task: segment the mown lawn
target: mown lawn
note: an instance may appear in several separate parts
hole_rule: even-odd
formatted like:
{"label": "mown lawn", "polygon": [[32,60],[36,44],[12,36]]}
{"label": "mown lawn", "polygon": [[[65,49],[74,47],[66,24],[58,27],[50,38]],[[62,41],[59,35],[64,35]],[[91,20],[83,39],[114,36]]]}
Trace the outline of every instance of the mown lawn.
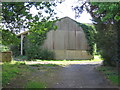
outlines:
{"label": "mown lawn", "polygon": [[102,72],[105,77],[113,84],[119,86],[120,86],[120,79],[119,81],[120,77],[118,70],[117,71],[116,67],[105,66],[101,66],[96,69],[101,72]]}

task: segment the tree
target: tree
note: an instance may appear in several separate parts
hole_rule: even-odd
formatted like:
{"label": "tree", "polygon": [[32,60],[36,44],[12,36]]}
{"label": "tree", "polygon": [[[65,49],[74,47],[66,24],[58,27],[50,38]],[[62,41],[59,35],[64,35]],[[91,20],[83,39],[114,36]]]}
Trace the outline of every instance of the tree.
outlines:
{"label": "tree", "polygon": [[[54,2],[2,2],[2,22],[3,28],[1,29],[3,38],[2,39],[3,43],[1,43],[6,45],[7,43],[9,46],[10,42],[12,45],[13,41],[17,41],[12,39],[15,38],[16,38],[15,33],[17,33],[21,32],[21,29],[29,29],[31,26],[31,22],[34,22],[35,23],[40,21],[41,20],[47,19],[48,20],[52,17],[53,17],[55,13],[53,9],[51,8],[55,6],[56,6]],[[38,12],[38,14],[34,16],[31,16],[33,15],[29,12],[31,7],[34,7],[32,6],[36,7],[37,10],[44,10],[45,13],[47,13],[47,17],[44,16],[43,13]]]}
{"label": "tree", "polygon": [[2,8],[3,24],[5,24],[5,25],[10,31],[15,32],[20,32],[20,28],[23,27],[23,28],[27,28],[31,27],[29,25],[30,22],[34,22],[38,21],[42,18],[44,17],[42,13],[38,12],[38,14],[37,15],[33,17],[31,13],[29,12],[31,7],[34,7],[32,6],[36,7],[37,10],[45,10],[43,11],[49,14],[48,19],[54,15],[55,14],[53,9],[50,8],[53,6],[55,6],[55,3],[47,2],[26,2],[28,3],[22,2],[2,2]]}
{"label": "tree", "polygon": [[100,52],[101,55],[104,59],[104,64],[107,64],[113,66],[117,65],[118,61],[120,58],[120,38],[119,33],[120,35],[120,28],[119,30],[120,26],[119,27],[120,19],[120,12],[119,14],[120,8],[120,2],[112,2],[104,3],[106,2],[101,3],[89,2],[90,3],[84,2],[84,4],[80,6],[74,7],[74,9],[77,13],[76,17],[77,16],[78,17],[83,10],[84,7],[88,12],[89,12],[93,19],[93,22],[95,26],[96,30],[96,41],[97,47]]}

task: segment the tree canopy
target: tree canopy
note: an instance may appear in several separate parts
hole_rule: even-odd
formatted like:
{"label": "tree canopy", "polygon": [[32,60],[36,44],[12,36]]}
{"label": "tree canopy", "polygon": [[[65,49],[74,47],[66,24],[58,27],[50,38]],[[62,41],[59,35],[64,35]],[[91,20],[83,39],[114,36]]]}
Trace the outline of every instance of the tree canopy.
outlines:
{"label": "tree canopy", "polygon": [[93,19],[92,18],[96,31],[95,38],[96,38],[97,50],[98,48],[99,52],[104,59],[104,64],[113,65],[113,66],[117,65],[116,62],[117,64],[120,58],[120,46],[119,48],[120,44],[120,38],[119,33],[120,35],[120,28],[119,30],[120,26],[119,27],[120,19],[120,12],[119,14],[120,8],[120,2],[101,2],[103,3],[99,2],[84,2],[84,4],[83,5],[74,7],[74,9],[76,12],[76,17],[79,17],[80,15],[81,12],[82,14],[83,9],[86,9],[90,15],[91,15]]}
{"label": "tree canopy", "polygon": [[20,28],[28,28],[30,27],[29,23],[31,22],[35,22],[40,20],[41,19],[46,17],[44,17],[42,12],[38,12],[38,14],[34,16],[32,16],[32,14],[30,12],[31,7],[33,7],[33,6],[38,10],[44,10],[44,12],[50,14],[47,16],[47,20],[48,19],[54,15],[55,14],[53,9],[50,7],[55,6],[55,3],[51,2],[2,2],[2,8],[3,24],[5,24],[6,28],[13,32],[20,32]]}
{"label": "tree canopy", "polygon": [[[16,41],[16,36],[14,34],[20,33],[22,31],[26,29],[29,29],[34,25],[30,23],[35,23],[46,20],[54,19],[54,17],[53,17],[56,13],[54,11],[53,7],[57,6],[56,5],[55,2],[2,2],[2,24],[3,26],[1,27],[2,35],[2,39],[3,43],[2,44],[8,45],[14,41]],[[36,9],[40,11],[41,9],[41,12],[38,12],[34,17],[30,12],[31,7],[35,7]],[[44,15],[45,13],[46,15],[46,16]]]}

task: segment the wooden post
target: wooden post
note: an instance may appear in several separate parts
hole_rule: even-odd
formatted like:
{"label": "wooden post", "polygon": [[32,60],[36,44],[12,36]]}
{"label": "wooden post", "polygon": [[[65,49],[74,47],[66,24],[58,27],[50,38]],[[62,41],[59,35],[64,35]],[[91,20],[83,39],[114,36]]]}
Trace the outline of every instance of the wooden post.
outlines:
{"label": "wooden post", "polygon": [[21,55],[23,55],[23,39],[24,37],[21,33]]}

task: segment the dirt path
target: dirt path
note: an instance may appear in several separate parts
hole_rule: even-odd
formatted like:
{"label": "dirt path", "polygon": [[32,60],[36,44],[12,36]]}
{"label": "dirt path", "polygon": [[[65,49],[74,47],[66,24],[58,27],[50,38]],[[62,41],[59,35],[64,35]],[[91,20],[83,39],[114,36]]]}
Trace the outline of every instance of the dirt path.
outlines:
{"label": "dirt path", "polygon": [[66,67],[60,71],[59,72],[57,76],[58,77],[57,81],[59,82],[52,87],[57,88],[108,88],[112,87],[105,79],[101,74],[94,69],[97,65],[93,64],[95,65],[88,64],[90,65],[86,64],[88,65],[81,65],[83,64],[79,65],[80,64],[76,65],[71,65],[67,67]]}
{"label": "dirt path", "polygon": [[[11,82],[13,84],[9,84],[7,87],[21,88],[22,86],[22,89],[24,84],[25,86],[26,81],[30,81],[30,80],[43,82],[46,83],[48,89],[49,88],[111,88],[113,87],[114,89],[114,86],[110,85],[108,81],[97,71],[94,69],[101,64],[98,61],[98,65],[97,63],[89,63],[85,62],[87,63],[76,64],[72,64],[64,67],[59,66],[49,67],[41,67],[44,69],[41,69],[41,68],[37,66],[38,67],[34,66],[30,66],[33,71],[35,71],[30,74],[29,73],[29,77],[27,76],[26,80],[24,76],[24,80],[22,77],[20,80],[20,78],[15,80]],[[21,80],[22,78],[22,82],[25,82],[21,84],[20,84],[21,82]]]}

